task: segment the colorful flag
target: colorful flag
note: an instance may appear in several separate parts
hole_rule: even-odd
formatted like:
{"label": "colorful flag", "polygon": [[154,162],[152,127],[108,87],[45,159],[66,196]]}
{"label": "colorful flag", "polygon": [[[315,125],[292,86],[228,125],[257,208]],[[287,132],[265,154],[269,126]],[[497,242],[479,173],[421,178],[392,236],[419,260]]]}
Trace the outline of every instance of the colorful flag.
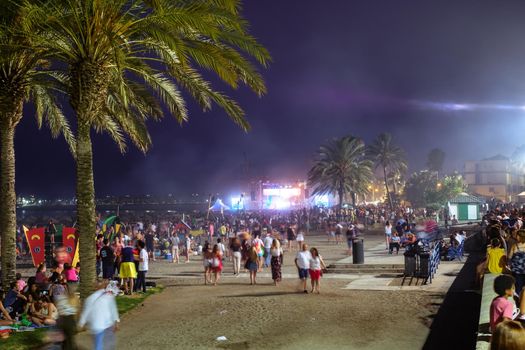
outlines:
{"label": "colorful flag", "polygon": [[75,228],[69,227],[63,227],[62,230],[62,242],[70,258],[70,261],[72,261],[74,257],[74,254],[76,250],[76,246],[78,239],[78,233],[77,233]]}
{"label": "colorful flag", "polygon": [[28,230],[24,227],[26,237],[30,250],[34,266],[36,267],[41,263],[45,261],[45,229],[44,227],[32,229]]}
{"label": "colorful flag", "polygon": [[75,252],[73,259],[72,264],[71,266],[76,267],[76,266],[79,261],[79,249],[78,238],[77,241]]}

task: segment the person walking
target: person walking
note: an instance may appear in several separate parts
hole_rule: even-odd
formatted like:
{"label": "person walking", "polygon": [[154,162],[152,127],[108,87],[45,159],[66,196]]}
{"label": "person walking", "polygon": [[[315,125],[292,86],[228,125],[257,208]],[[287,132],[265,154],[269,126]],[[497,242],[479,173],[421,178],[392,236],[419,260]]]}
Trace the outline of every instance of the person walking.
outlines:
{"label": "person walking", "polygon": [[293,242],[296,238],[296,235],[294,230],[292,226],[290,226],[292,225],[288,226],[287,231],[288,249],[289,251],[293,252]]}
{"label": "person walking", "polygon": [[282,277],[281,270],[281,264],[283,251],[279,242],[277,239],[273,239],[272,245],[269,250],[271,257],[271,264],[272,278],[276,287],[279,281],[280,282]]}
{"label": "person walking", "polygon": [[213,285],[216,286],[221,276],[221,274],[223,267],[222,258],[223,260],[223,255],[220,249],[218,244],[214,244],[212,251],[211,270],[214,274],[214,278]]}
{"label": "person walking", "polygon": [[305,239],[304,236],[304,234],[302,230],[299,230],[297,234],[296,239],[298,247],[298,251],[300,251]]}
{"label": "person walking", "polygon": [[172,246],[171,248],[172,254],[172,262],[175,263],[179,264],[179,250],[180,240],[176,231],[174,230],[173,230],[171,238],[171,242]]}
{"label": "person walking", "polygon": [[[264,240],[264,265],[265,267],[269,267],[271,262],[271,256],[270,252],[272,245],[272,243],[274,240],[271,234],[271,232],[267,232],[265,237]],[[266,229],[267,228],[263,229],[266,230]]]}
{"label": "person walking", "polygon": [[247,261],[245,267],[249,270],[250,276],[250,285],[255,285],[256,283],[256,276],[257,272],[259,269],[259,257],[257,252],[257,248],[255,246],[251,246],[248,251]]}
{"label": "person walking", "polygon": [[184,251],[185,257],[185,263],[189,263],[190,262],[190,258],[191,246],[192,241],[188,233],[185,234],[185,239],[184,243],[185,247]]}
{"label": "person walking", "polygon": [[315,291],[320,295],[320,278],[322,274],[322,270],[327,269],[322,258],[319,254],[317,248],[314,247],[310,249],[311,258],[310,261],[310,267],[309,271],[311,282],[311,293]]}
{"label": "person walking", "polygon": [[232,252],[233,266],[233,272],[235,276],[239,276],[241,264],[242,257],[241,250],[241,245],[240,241],[238,237],[235,237],[232,241],[230,248]]}
{"label": "person walking", "polygon": [[392,235],[392,226],[388,220],[387,220],[385,224],[384,230],[385,234],[385,239],[386,247],[387,251],[390,247],[390,239]]}
{"label": "person walking", "polygon": [[115,332],[118,331],[118,325],[120,321],[114,294],[110,291],[106,291],[107,282],[100,282],[97,286],[97,290],[86,299],[78,324],[80,328],[88,327],[93,336],[94,344],[94,350],[110,350],[115,349]]}
{"label": "person walking", "polygon": [[306,294],[308,293],[307,288],[307,282],[310,266],[310,262],[312,257],[307,244],[303,244],[302,250],[297,253],[295,260],[295,264],[298,270],[298,274],[301,281],[304,293]]}
{"label": "person walking", "polygon": [[205,280],[204,284],[207,285],[205,284],[211,283],[212,263],[213,258],[212,251],[208,242],[206,241],[203,248],[203,260],[204,274]]}

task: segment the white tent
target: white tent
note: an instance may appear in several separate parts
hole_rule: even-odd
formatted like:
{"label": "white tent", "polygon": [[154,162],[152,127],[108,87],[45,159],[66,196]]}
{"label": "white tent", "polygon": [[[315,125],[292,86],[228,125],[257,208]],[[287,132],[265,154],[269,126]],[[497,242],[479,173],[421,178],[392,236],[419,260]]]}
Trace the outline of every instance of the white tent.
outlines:
{"label": "white tent", "polygon": [[219,211],[230,210],[230,207],[229,207],[223,203],[221,199],[217,199],[213,206],[210,207],[210,211]]}

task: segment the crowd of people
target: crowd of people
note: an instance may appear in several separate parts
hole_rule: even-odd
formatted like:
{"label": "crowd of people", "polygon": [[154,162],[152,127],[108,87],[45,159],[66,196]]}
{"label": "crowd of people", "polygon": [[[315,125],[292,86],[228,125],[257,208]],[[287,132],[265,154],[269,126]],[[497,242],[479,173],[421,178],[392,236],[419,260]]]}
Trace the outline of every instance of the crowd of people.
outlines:
{"label": "crowd of people", "polygon": [[[169,258],[175,265],[201,260],[203,265],[204,284],[216,286],[220,283],[225,264],[231,264],[234,276],[239,276],[243,271],[247,273],[250,285],[257,285],[257,274],[266,269],[270,270],[274,285],[279,285],[283,277],[282,269],[285,256],[295,266],[299,280],[298,289],[304,294],[321,292],[321,279],[326,266],[317,247],[310,247],[306,241],[310,230],[326,232],[328,241],[334,245],[343,244],[345,240],[348,245],[348,255],[352,255],[352,242],[368,224],[380,223],[385,226],[386,248],[390,253],[398,253],[399,248],[414,240],[410,228],[414,228],[416,220],[427,213],[411,211],[407,208],[399,207],[393,212],[385,206],[361,206],[356,208],[335,211],[317,208],[286,212],[243,212],[220,214],[196,213],[182,216],[169,213],[162,215],[146,215],[140,218],[125,214],[107,226],[101,216],[97,217],[96,245],[96,273],[100,283],[96,292],[86,300],[79,323],[71,322],[77,316],[78,302],[75,291],[79,281],[80,264],[59,263],[55,256],[60,251],[54,221],[47,222],[45,235],[51,257],[37,267],[35,274],[24,281],[19,275],[17,282],[3,296],[0,326],[25,327],[53,326],[60,328],[64,336],[64,349],[73,348],[72,341],[77,326],[87,325],[93,331],[95,344],[109,343],[113,342],[113,332],[118,326],[118,313],[114,307],[114,295],[121,294],[146,293],[147,275],[151,261],[161,258]],[[99,304],[104,304],[105,313],[102,323],[88,313]],[[28,248],[23,235],[18,235],[17,248],[21,256],[27,254]]]}
{"label": "crowd of people", "polygon": [[491,341],[491,349],[496,350],[511,349],[525,349],[525,230],[523,226],[525,213],[515,208],[498,208],[489,211],[483,218],[484,236],[488,243],[486,257],[478,266],[478,280],[480,284],[485,273],[497,274],[493,287],[496,294],[490,305],[490,330],[492,334]]}

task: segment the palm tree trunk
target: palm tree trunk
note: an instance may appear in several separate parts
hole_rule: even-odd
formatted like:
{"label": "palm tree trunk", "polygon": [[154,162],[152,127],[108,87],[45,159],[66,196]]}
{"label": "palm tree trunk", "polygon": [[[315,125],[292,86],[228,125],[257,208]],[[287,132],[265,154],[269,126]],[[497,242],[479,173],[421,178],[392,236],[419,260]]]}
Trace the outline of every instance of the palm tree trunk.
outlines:
{"label": "palm tree trunk", "polygon": [[80,287],[79,287],[81,298],[86,298],[93,290],[96,277],[96,253],[95,240],[96,224],[94,180],[93,173],[92,150],[92,145],[90,135],[90,126],[88,122],[78,125],[76,150],[77,154],[76,170],[77,184],[76,190],[77,204],[77,215],[79,235],[79,254],[82,265],[80,272]]}
{"label": "palm tree trunk", "polygon": [[339,199],[339,211],[341,212],[343,208],[344,194],[344,190],[342,186],[339,189],[338,193]]}
{"label": "palm tree trunk", "polygon": [[2,123],[0,133],[0,143],[1,147],[0,154],[0,217],[1,243],[1,258],[2,280],[2,285],[6,291],[10,283],[15,281],[16,267],[16,203],[15,180],[15,159],[14,142],[15,128],[9,117],[5,116],[4,123]]}
{"label": "palm tree trunk", "polygon": [[387,175],[386,168],[387,167],[383,166],[384,174],[385,189],[386,189],[388,199],[390,208],[392,212],[394,210],[391,196],[388,185]]}
{"label": "palm tree trunk", "polygon": [[393,190],[396,195],[397,193],[397,191],[396,178],[394,178],[393,183]]}
{"label": "palm tree trunk", "polygon": [[76,113],[77,127],[76,152],[77,206],[77,216],[79,235],[79,257],[82,264],[80,271],[80,295],[83,300],[93,291],[96,278],[96,251],[95,240],[96,226],[95,195],[93,169],[93,154],[90,133],[93,117],[102,112],[107,94],[109,75],[103,65],[85,61],[73,66],[70,73],[72,90],[70,96],[70,103]]}

